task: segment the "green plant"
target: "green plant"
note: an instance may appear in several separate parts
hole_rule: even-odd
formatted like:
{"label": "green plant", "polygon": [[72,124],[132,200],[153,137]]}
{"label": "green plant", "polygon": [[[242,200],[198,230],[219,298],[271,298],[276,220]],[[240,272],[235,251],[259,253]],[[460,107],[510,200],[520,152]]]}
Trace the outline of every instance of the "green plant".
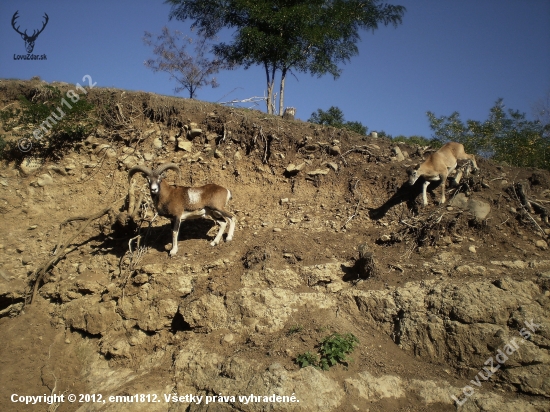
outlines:
{"label": "green plant", "polygon": [[347,354],[351,353],[359,341],[353,334],[349,333],[342,335],[335,333],[329,336],[328,336],[321,341],[320,354],[321,352],[320,367],[324,370],[328,370],[330,366],[333,366],[338,363],[347,363],[348,361]]}
{"label": "green plant", "polygon": [[351,359],[346,356],[351,353],[359,342],[356,336],[350,333],[342,335],[338,333],[333,333],[322,340],[319,346],[320,357],[308,351],[296,357],[296,363],[300,365],[300,367],[311,366],[325,370],[327,370],[338,363],[348,363]]}
{"label": "green plant", "polygon": [[302,354],[298,355],[296,359],[296,363],[300,365],[301,368],[308,366],[311,366],[318,367],[319,360],[317,355],[313,354],[309,351]]}
{"label": "green plant", "polygon": [[[65,95],[56,87],[46,85],[35,89],[29,98],[23,95],[19,96],[19,108],[10,108],[0,111],[0,120],[5,131],[9,131],[16,140],[21,141],[22,139],[32,143],[32,155],[49,158],[60,158],[63,151],[71,147],[73,143],[84,139],[95,129],[97,122],[92,115],[94,107],[91,103],[87,101],[85,95],[78,95],[72,90]],[[23,153],[17,150],[17,142],[9,141],[7,146],[1,152],[3,158],[11,158],[22,157]]]}
{"label": "green plant", "polygon": [[291,326],[288,331],[287,334],[289,336],[294,334],[299,333],[304,329],[302,325],[300,325],[296,324],[296,325]]}

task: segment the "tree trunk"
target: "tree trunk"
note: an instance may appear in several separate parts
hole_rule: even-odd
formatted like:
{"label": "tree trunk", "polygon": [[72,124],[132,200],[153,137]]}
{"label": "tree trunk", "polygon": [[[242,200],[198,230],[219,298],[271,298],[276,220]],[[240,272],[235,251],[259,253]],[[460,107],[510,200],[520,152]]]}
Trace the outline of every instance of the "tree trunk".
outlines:
{"label": "tree trunk", "polygon": [[267,107],[267,113],[269,114],[273,114],[273,106],[272,102],[273,96],[273,88],[274,84],[272,74],[270,77],[270,73],[269,68],[267,63],[264,63],[265,71],[266,71],[267,89],[267,99],[266,103]]}
{"label": "tree trunk", "polygon": [[266,105],[267,105],[267,114],[274,114],[275,108],[275,100],[273,92],[274,92],[274,86],[275,76],[277,68],[276,64],[273,64],[270,68],[268,63],[264,63],[266,73],[267,85],[267,91],[268,93]]}
{"label": "tree trunk", "polygon": [[279,107],[279,116],[282,116],[284,112],[284,92],[285,82],[287,69],[285,66],[282,70],[281,81],[280,86]]}

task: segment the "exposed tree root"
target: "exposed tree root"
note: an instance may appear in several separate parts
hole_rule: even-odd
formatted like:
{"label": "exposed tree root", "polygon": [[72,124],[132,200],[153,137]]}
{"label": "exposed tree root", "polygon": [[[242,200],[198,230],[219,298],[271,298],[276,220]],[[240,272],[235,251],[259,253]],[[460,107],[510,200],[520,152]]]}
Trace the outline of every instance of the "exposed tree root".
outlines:
{"label": "exposed tree root", "polygon": [[[25,304],[32,304],[34,301],[40,285],[46,273],[69,252],[74,249],[67,249],[70,244],[94,221],[109,213],[113,209],[114,205],[123,199],[119,199],[108,207],[95,214],[88,216],[78,216],[70,218],[62,222],[59,226],[60,230],[57,244],[53,252],[54,255],[39,267],[34,273],[30,284],[32,288],[32,293],[28,292],[25,300]],[[65,241],[62,238],[65,225],[75,221],[84,221],[78,229],[75,234]]]}

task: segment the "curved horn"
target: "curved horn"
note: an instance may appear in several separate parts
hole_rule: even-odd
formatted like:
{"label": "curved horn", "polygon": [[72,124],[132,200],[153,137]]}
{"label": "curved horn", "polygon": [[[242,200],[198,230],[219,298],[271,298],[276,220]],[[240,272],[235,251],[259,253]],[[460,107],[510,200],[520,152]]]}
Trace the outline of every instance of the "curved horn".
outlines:
{"label": "curved horn", "polygon": [[180,170],[178,165],[174,163],[163,163],[156,168],[154,172],[155,175],[159,176],[165,171],[170,169],[175,170],[178,174],[179,177],[181,174]]}
{"label": "curved horn", "polygon": [[146,175],[147,176],[151,176],[153,175],[153,171],[149,168],[145,166],[141,165],[137,165],[139,166],[135,166],[129,170],[128,179],[129,183],[130,182],[132,177],[136,172],[140,172]]}

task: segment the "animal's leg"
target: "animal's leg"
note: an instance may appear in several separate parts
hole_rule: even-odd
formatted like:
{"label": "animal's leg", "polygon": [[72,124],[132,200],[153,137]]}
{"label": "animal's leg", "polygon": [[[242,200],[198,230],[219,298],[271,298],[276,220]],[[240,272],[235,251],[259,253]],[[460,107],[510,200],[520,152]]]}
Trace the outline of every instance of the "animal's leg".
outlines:
{"label": "animal's leg", "polygon": [[181,222],[181,218],[174,218],[173,220],[172,235],[172,240],[173,238],[172,244],[172,248],[170,251],[170,256],[173,256],[172,257],[176,255],[178,251],[178,238],[179,230]]}
{"label": "animal's leg", "polygon": [[471,162],[473,165],[473,172],[476,173],[477,173],[478,170],[479,172],[479,169],[475,160],[475,156],[473,155],[469,155],[471,156],[470,158]]}
{"label": "animal's leg", "polygon": [[226,241],[230,241],[234,238],[233,237],[235,226],[235,217],[231,217],[233,218],[228,218],[229,220],[229,227],[228,234],[226,240]]}
{"label": "animal's leg", "polygon": [[423,204],[425,207],[428,203],[427,198],[427,188],[430,183],[430,181],[426,180],[423,184],[423,190],[422,194]]}
{"label": "animal's leg", "polygon": [[217,221],[220,226],[219,232],[218,233],[214,240],[211,242],[211,246],[216,246],[219,242],[224,232],[227,225],[227,222],[225,218],[223,216],[222,219],[218,220]]}
{"label": "animal's leg", "polygon": [[[442,179],[441,185],[442,189],[441,204],[445,203],[446,198],[445,197],[446,182],[448,175],[449,174],[445,174],[441,176],[441,181]],[[456,165],[455,166],[456,168]]]}
{"label": "animal's leg", "polygon": [[452,186],[458,186],[463,175],[463,168],[460,168],[454,178],[452,182]]}

